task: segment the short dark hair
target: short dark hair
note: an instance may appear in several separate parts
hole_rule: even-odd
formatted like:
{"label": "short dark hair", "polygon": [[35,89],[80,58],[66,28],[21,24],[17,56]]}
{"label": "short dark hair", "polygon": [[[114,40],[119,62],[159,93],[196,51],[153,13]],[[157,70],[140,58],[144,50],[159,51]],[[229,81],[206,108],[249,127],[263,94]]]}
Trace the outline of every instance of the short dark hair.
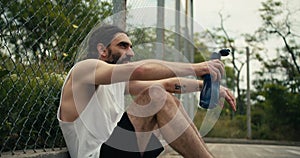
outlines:
{"label": "short dark hair", "polygon": [[89,58],[98,59],[98,56],[99,58],[97,47],[98,44],[101,43],[106,47],[107,47],[111,44],[110,43],[117,33],[125,33],[125,34],[127,33],[118,27],[113,25],[107,25],[107,24],[99,27],[93,31],[89,39],[88,40],[88,44],[87,55],[86,59],[91,59]]}

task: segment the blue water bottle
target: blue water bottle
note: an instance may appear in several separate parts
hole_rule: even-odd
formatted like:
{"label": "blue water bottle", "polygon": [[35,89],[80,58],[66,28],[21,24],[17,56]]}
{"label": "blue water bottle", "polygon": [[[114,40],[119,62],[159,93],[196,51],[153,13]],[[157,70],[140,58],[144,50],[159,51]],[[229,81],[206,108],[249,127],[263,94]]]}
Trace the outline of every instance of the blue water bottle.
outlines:
{"label": "blue water bottle", "polygon": [[[212,81],[210,73],[202,76],[203,80],[203,87],[200,94],[200,101],[199,103],[200,107],[204,108],[205,109],[211,109],[215,108],[218,104],[219,100],[219,93],[220,85],[220,81]],[[230,50],[228,49],[223,49],[216,53],[217,52],[212,53],[211,57],[210,58],[211,60],[216,59],[221,59],[221,56],[225,56],[229,55]]]}

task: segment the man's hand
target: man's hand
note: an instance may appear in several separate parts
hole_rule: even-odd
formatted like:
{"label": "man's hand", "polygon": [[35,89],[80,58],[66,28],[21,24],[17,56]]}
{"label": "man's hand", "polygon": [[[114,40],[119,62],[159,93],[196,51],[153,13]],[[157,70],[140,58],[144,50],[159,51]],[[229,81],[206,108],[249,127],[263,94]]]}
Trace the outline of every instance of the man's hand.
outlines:
{"label": "man's hand", "polygon": [[[229,103],[229,104],[234,111],[236,111],[236,100],[234,96],[231,91],[226,88],[227,87],[220,86],[220,98],[225,98],[226,102]],[[224,102],[222,101],[220,101],[220,106],[222,107],[224,106]]]}
{"label": "man's hand", "polygon": [[215,81],[220,81],[225,72],[224,64],[220,60],[216,59],[218,60],[212,60],[195,64],[195,71],[196,75],[200,77],[206,74],[210,74],[212,76],[212,80]]}

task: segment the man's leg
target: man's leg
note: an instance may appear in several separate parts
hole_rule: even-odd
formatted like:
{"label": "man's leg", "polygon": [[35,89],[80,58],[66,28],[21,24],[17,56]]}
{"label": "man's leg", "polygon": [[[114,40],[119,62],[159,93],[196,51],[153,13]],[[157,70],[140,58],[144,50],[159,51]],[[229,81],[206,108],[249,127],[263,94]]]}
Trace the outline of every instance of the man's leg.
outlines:
{"label": "man's leg", "polygon": [[209,150],[201,136],[197,128],[186,112],[183,106],[179,100],[174,96],[173,95],[174,101],[175,99],[177,106],[178,104],[179,109],[188,121],[192,127],[194,131],[200,140],[207,150],[208,152]]}
{"label": "man's leg", "polygon": [[[132,104],[128,107],[127,112],[129,118],[135,129],[136,134],[137,138],[137,143],[139,147],[139,149],[142,155],[146,149],[149,144],[149,141],[154,140],[150,137],[155,137],[153,133],[156,128],[157,130],[157,125],[156,114],[159,110],[161,108],[155,108],[154,106],[158,105],[158,102],[162,101],[163,98],[157,99],[158,100],[153,100],[152,98],[149,94],[149,89],[146,89],[137,96]],[[155,150],[163,147],[162,146],[159,142],[155,142],[156,146],[152,146],[149,150]]]}
{"label": "man's leg", "polygon": [[137,136],[138,142],[140,149],[144,149],[149,139],[149,131],[153,131],[156,124],[157,124],[160,131],[165,140],[169,143],[171,147],[185,157],[212,157],[212,156],[207,149],[196,128],[193,124],[188,117],[185,112],[183,114],[184,109],[179,109],[182,108],[179,101],[173,98],[174,97],[159,86],[153,86],[148,89],[142,92],[135,100],[135,104],[129,106],[128,111],[129,117],[135,129],[138,133]]}

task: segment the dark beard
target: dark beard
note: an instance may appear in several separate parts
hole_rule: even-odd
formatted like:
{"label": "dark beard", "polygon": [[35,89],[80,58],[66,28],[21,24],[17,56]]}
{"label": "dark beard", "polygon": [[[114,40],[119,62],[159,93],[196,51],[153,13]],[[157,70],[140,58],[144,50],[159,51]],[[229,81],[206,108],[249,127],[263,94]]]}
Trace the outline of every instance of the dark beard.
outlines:
{"label": "dark beard", "polygon": [[104,61],[110,64],[117,64],[121,56],[119,55],[112,55],[112,51],[109,47],[108,50],[108,57],[110,57],[111,56],[113,60],[111,61]]}
{"label": "dark beard", "polygon": [[106,63],[111,64],[117,64],[117,62],[118,60],[115,61],[115,60],[111,61],[105,61]]}
{"label": "dark beard", "polygon": [[108,48],[108,52],[109,58],[111,56],[113,60],[111,61],[106,61],[107,63],[112,64],[122,64],[124,60],[125,61],[130,61],[130,57],[125,56],[127,57],[121,59],[121,55],[120,54],[112,55],[112,53],[111,49]]}
{"label": "dark beard", "polygon": [[120,58],[121,57],[115,56],[113,56],[113,60],[111,61],[105,61],[109,64],[117,64]]}

